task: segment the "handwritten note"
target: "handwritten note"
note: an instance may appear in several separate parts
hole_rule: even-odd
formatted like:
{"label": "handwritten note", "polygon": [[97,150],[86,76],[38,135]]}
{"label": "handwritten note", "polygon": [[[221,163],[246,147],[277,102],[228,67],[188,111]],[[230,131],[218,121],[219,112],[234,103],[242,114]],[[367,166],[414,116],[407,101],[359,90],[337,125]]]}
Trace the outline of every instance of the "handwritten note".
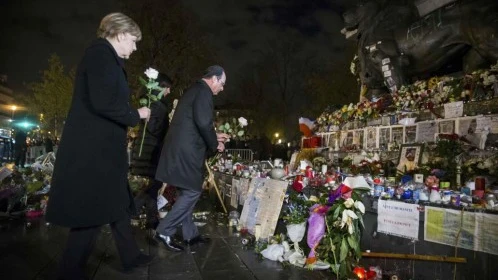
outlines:
{"label": "handwritten note", "polygon": [[435,122],[418,122],[417,125],[416,138],[416,142],[434,142],[435,140],[435,135],[438,131],[438,127]]}
{"label": "handwritten note", "polygon": [[287,182],[285,181],[257,178],[255,178],[251,181],[247,198],[244,204],[240,219],[240,223],[247,228],[250,233],[254,234],[254,228],[256,224],[261,225],[261,236],[266,237],[273,235],[276,227],[287,188]]}
{"label": "handwritten note", "polygon": [[460,101],[456,102],[448,103],[444,104],[444,118],[452,118],[461,117],[463,114],[463,101]]}

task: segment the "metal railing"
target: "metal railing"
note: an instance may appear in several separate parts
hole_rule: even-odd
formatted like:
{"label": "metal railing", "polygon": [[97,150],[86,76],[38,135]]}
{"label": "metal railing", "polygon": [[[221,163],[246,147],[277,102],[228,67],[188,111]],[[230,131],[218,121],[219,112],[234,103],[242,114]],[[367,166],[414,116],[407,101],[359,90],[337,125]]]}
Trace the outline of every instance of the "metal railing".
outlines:
{"label": "metal railing", "polygon": [[222,153],[225,158],[228,154],[235,156],[239,159],[243,161],[253,161],[253,151],[250,149],[227,149]]}

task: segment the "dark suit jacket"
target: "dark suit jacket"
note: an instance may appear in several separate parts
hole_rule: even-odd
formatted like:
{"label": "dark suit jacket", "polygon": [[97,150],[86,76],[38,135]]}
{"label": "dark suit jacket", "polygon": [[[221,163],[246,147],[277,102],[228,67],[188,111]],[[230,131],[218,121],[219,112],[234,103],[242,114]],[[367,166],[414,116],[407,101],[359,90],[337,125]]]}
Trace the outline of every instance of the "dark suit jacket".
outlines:
{"label": "dark suit jacket", "polygon": [[202,187],[205,155],[207,151],[213,152],[216,151],[218,144],[213,122],[213,102],[212,98],[213,94],[210,88],[203,80],[199,80],[183,94],[177,105],[170,127],[167,133],[156,173],[156,179],[158,180],[180,188],[191,189],[200,191]]}
{"label": "dark suit jacket", "polygon": [[136,125],[140,119],[138,112],[128,104],[130,92],[124,67],[124,62],[106,39],[98,39],[87,48],[77,70],[71,107],[66,120],[58,151],[54,169],[46,217],[49,222],[68,227],[85,227],[106,224],[127,217],[132,207],[132,201],[127,179],[128,166],[127,155],[127,127]]}

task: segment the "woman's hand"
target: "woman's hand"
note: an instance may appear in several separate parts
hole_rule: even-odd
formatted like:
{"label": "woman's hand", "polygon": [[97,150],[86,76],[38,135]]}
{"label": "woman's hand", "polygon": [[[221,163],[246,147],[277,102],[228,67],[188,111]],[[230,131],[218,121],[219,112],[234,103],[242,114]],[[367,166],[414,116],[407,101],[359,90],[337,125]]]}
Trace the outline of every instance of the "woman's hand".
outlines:
{"label": "woman's hand", "polygon": [[138,111],[139,114],[141,119],[148,119],[150,117],[151,111],[149,108],[144,106],[144,107],[139,108]]}

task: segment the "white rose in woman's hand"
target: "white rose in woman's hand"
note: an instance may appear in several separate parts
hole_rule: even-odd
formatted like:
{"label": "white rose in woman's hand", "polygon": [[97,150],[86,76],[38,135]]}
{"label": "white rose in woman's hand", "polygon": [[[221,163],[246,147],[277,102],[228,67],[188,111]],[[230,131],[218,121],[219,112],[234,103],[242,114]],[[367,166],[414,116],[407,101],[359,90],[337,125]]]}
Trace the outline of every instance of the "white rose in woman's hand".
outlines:
{"label": "white rose in woman's hand", "polygon": [[246,119],[242,117],[238,118],[238,121],[241,127],[244,127],[248,125],[248,123],[247,119]]}
{"label": "white rose in woman's hand", "polygon": [[153,80],[157,79],[159,73],[158,72],[158,71],[152,68],[149,68],[144,72],[146,76],[150,79],[155,79]]}

